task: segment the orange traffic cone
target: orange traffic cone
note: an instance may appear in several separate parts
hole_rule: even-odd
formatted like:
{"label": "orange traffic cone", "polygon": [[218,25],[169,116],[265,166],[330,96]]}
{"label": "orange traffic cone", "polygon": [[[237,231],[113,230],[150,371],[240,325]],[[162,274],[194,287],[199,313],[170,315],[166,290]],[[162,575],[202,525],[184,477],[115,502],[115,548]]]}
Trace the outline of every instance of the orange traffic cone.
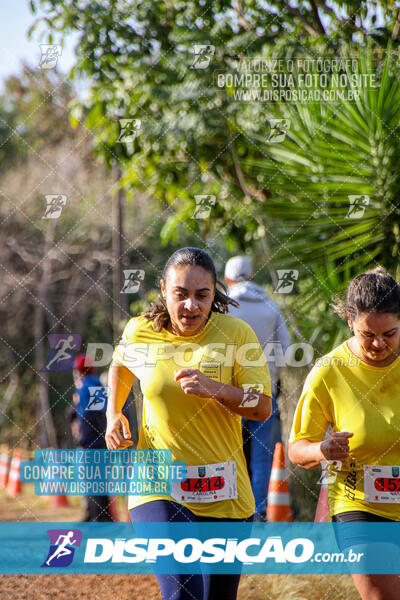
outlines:
{"label": "orange traffic cone", "polygon": [[68,498],[64,495],[53,495],[49,497],[51,498],[51,500],[50,504],[51,508],[55,509],[56,508],[62,508],[69,507],[70,505],[68,501]]}
{"label": "orange traffic cone", "polygon": [[7,487],[9,472],[10,461],[9,460],[9,446],[6,444],[2,444],[0,454],[0,489],[3,489]]}
{"label": "orange traffic cone", "polygon": [[330,515],[328,499],[328,479],[329,463],[321,464],[322,469],[321,480],[321,487],[317,507],[315,515],[314,522],[330,522]]}
{"label": "orange traffic cone", "polygon": [[279,442],[275,446],[270,480],[268,492],[268,502],[266,514],[266,520],[270,522],[288,522],[293,521],[293,516],[290,501],[288,481],[288,475],[286,471],[284,449],[283,444]]}
{"label": "orange traffic cone", "polygon": [[16,448],[13,453],[10,468],[7,489],[8,494],[12,497],[16,497],[18,495],[22,492],[22,485],[20,477],[20,467],[21,463],[22,449]]}

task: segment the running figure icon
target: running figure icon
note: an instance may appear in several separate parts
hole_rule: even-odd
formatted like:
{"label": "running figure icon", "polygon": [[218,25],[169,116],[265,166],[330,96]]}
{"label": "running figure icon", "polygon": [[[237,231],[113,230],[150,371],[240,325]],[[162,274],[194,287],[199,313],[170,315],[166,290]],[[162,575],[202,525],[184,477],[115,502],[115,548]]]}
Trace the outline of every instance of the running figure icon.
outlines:
{"label": "running figure icon", "polygon": [[275,290],[276,293],[289,293],[291,292],[298,277],[298,271],[292,269],[284,270],[277,270],[279,280],[277,286]]}
{"label": "running figure icon", "polygon": [[60,558],[67,555],[72,554],[72,550],[66,546],[76,544],[78,540],[73,539],[74,533],[71,529],[67,534],[61,534],[56,541],[57,548],[53,554],[49,557],[45,564],[49,566],[51,561],[55,558]]}
{"label": "running figure icon", "polygon": [[71,355],[70,351],[75,351],[74,336],[70,335],[66,338],[62,338],[56,343],[55,349],[58,350],[52,358],[47,365],[47,371],[53,363],[62,361],[67,359],[71,360]]}

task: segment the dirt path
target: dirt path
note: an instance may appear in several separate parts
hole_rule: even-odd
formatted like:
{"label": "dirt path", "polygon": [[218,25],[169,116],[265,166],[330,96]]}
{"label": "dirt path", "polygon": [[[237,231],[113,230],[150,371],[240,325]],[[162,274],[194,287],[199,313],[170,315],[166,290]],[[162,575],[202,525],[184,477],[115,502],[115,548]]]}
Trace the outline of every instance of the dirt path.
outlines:
{"label": "dirt path", "polygon": [[[162,600],[155,577],[150,575],[50,575],[0,575],[0,600]],[[318,576],[264,575],[252,576],[248,575],[241,578],[238,600],[359,600],[350,576]],[[0,521],[53,522],[79,522],[82,511],[79,498],[69,498],[70,506],[66,508],[51,508],[49,500],[35,496],[32,487],[26,485],[22,494],[15,499],[10,499],[4,491],[0,491]],[[127,515],[121,498],[118,508],[121,517]]]}

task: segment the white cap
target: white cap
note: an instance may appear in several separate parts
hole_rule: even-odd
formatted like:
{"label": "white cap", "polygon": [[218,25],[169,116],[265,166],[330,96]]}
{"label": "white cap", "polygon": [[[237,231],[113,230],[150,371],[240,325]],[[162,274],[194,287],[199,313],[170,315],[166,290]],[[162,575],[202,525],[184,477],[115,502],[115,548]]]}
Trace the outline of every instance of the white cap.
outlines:
{"label": "white cap", "polygon": [[237,256],[228,260],[226,264],[225,271],[225,278],[235,282],[250,280],[253,274],[252,266],[250,262],[246,257],[242,256]]}

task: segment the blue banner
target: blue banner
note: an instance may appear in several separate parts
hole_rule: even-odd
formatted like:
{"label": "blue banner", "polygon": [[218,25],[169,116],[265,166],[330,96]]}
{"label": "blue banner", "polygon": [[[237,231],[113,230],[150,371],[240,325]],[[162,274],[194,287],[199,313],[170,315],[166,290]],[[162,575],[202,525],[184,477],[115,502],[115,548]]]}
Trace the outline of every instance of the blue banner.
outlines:
{"label": "blue banner", "polygon": [[0,523],[0,574],[28,574],[63,573],[67,574],[182,573],[310,574],[374,573],[379,574],[400,573],[399,553],[400,523],[229,523],[225,522],[199,523],[137,523],[133,526],[128,523],[21,523]]}
{"label": "blue banner", "polygon": [[145,495],[170,495],[172,482],[186,479],[186,467],[184,463],[173,462],[171,450],[130,449],[120,450],[91,449],[65,450],[55,449],[51,450],[36,450],[34,461],[21,461],[21,482],[34,482],[36,495]]}

